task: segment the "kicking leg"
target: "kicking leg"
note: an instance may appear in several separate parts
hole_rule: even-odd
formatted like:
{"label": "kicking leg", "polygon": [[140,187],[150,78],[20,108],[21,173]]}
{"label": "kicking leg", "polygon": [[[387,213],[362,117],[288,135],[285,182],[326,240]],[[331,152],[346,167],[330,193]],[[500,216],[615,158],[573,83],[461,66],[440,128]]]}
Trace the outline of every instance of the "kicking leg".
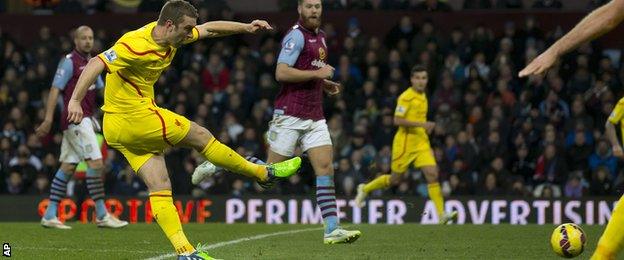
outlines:
{"label": "kicking leg", "polygon": [[179,144],[186,147],[190,147],[198,151],[209,161],[215,165],[236,173],[240,173],[247,176],[262,182],[272,181],[273,178],[287,178],[296,173],[300,166],[301,160],[299,156],[281,163],[278,163],[267,166],[253,163],[248,161],[227,146],[221,143],[206,129],[200,126],[195,123],[191,123],[191,127],[188,134]]}

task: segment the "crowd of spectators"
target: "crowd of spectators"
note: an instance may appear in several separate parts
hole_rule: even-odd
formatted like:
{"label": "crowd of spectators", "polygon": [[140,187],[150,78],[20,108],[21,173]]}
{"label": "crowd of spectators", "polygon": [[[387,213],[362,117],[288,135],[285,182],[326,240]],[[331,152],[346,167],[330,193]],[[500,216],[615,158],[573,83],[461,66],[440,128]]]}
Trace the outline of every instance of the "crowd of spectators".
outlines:
{"label": "crowd of spectators", "polygon": [[[393,112],[398,95],[409,86],[409,70],[415,63],[426,66],[430,74],[428,89],[430,120],[437,124],[430,137],[441,172],[440,176],[444,194],[448,196],[477,195],[497,196],[502,195],[546,198],[561,197],[573,198],[617,194],[622,180],[618,164],[604,135],[604,124],[622,92],[624,73],[617,52],[603,50],[598,45],[585,44],[566,57],[545,77],[517,78],[517,71],[562,34],[561,30],[542,31],[537,20],[529,17],[523,24],[506,23],[504,31],[498,35],[484,25],[441,32],[433,22],[405,16],[383,37],[372,36],[354,20],[350,20],[348,35],[338,37],[330,20],[323,25],[329,50],[329,61],[336,69],[335,79],[344,85],[342,92],[338,97],[325,97],[324,109],[334,145],[336,191],[343,196],[353,196],[358,184],[390,171],[392,139],[396,129],[393,125]],[[198,42],[180,49],[170,69],[162,75],[155,86],[156,103],[209,128],[218,139],[242,154],[266,158],[264,135],[272,116],[272,101],[280,87],[273,77],[282,31],[261,35],[259,46],[250,46],[237,36]],[[9,35],[0,34],[0,194],[47,194],[51,177],[58,167],[61,134],[57,126],[48,137],[37,138],[33,130],[42,121],[44,104],[58,60],[72,49],[72,41],[67,35],[52,35],[48,27],[41,27],[37,41],[29,46],[22,46]],[[259,193],[261,189],[251,181],[234,174],[224,173],[195,186],[189,182],[194,167],[203,161],[200,155],[187,149],[171,149],[165,152],[175,194],[202,196],[217,194],[240,196]],[[144,195],[145,187],[118,152],[107,150],[105,192],[115,195]],[[397,187],[373,195],[394,194],[409,196],[426,196],[426,183],[418,170],[410,169]],[[268,194],[306,194],[314,190],[313,174],[309,165],[304,165],[302,172]],[[96,28],[95,53],[105,50],[114,40],[104,28]],[[55,117],[59,118],[60,102]]]}
{"label": "crowd of spectators", "polygon": [[[577,9],[581,6],[589,9],[593,9],[608,2],[608,0],[583,0],[582,4],[559,0],[323,0],[325,10],[402,10],[436,12],[442,12],[479,9],[518,10],[526,9],[537,10],[546,10]],[[112,12],[117,13],[152,12],[158,12],[166,0],[48,0],[44,1],[38,0],[23,0],[22,5],[27,6],[36,14],[67,13],[84,13],[88,14]],[[198,6],[207,7],[209,11],[226,9],[231,12],[226,0],[187,0]],[[293,10],[297,4],[298,0],[277,0],[276,10]],[[0,12],[11,11],[10,4],[0,0]]]}

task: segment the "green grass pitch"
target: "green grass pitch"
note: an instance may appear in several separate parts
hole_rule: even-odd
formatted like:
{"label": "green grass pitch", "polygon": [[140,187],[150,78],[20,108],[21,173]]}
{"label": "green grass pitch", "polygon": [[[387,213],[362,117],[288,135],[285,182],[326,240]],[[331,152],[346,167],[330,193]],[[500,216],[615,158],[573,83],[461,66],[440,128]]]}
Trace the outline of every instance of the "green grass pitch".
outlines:
{"label": "green grass pitch", "polygon": [[[200,242],[212,248],[208,251],[213,257],[225,259],[425,259],[559,259],[551,250],[549,241],[554,225],[539,226],[535,225],[518,226],[508,225],[452,225],[446,226],[409,224],[403,225],[348,225],[349,228],[359,228],[363,233],[362,237],[353,244],[343,245],[323,245],[321,226],[310,225],[220,224],[188,224],[183,227],[192,244]],[[13,259],[141,259],[160,256],[160,259],[175,259],[164,255],[171,254],[173,250],[156,224],[135,224],[119,230],[99,229],[94,225],[71,223],[73,230],[60,230],[44,229],[37,223],[0,223],[0,242],[10,244]],[[582,226],[588,236],[588,243],[585,251],[579,258],[588,259],[594,250],[604,226]]]}

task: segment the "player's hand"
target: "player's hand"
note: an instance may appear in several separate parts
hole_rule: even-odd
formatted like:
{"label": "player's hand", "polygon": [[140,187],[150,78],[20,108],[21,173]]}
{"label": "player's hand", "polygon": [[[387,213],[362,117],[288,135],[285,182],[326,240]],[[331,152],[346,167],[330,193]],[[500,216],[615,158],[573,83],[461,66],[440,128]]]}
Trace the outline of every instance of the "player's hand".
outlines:
{"label": "player's hand", "polygon": [[624,152],[621,146],[617,145],[619,146],[614,146],[612,147],[613,153],[614,156],[620,159],[624,159]]}
{"label": "player's hand", "polygon": [[435,122],[425,122],[425,123],[424,127],[426,131],[428,134],[432,132],[436,125]]}
{"label": "player's hand", "polygon": [[331,66],[329,65],[325,65],[325,66],[321,68],[316,71],[317,75],[317,78],[322,79],[329,79],[333,78],[334,73],[335,69]]}
{"label": "player's hand", "polygon": [[332,96],[336,95],[340,93],[340,90],[341,84],[327,79],[324,79],[323,82],[323,89],[328,95]]}
{"label": "player's hand", "polygon": [[68,118],[69,123],[79,124],[81,121],[83,117],[83,111],[80,102],[76,100],[72,99],[71,99],[68,104]]}
{"label": "player's hand", "polygon": [[38,137],[42,137],[46,136],[49,132],[51,128],[52,122],[51,120],[44,120],[39,127],[36,128],[35,132]]}
{"label": "player's hand", "polygon": [[547,50],[532,61],[523,69],[519,73],[519,77],[525,77],[531,75],[540,75],[544,73],[554,65],[558,58],[558,56],[552,51]]}
{"label": "player's hand", "polygon": [[260,31],[264,31],[273,30],[273,29],[267,21],[263,20],[255,20],[248,24],[247,23],[247,28],[246,28],[249,33],[255,33]]}

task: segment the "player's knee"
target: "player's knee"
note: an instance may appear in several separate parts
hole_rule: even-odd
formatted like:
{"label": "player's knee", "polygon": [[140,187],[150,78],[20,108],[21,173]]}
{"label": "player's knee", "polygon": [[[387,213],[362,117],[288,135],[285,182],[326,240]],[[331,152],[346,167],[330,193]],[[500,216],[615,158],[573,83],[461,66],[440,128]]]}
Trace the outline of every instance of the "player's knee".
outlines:
{"label": "player's knee", "polygon": [[423,170],[425,178],[426,179],[428,183],[437,182],[438,180],[438,176],[439,176],[437,167],[431,167],[424,170]]}
{"label": "player's knee", "polygon": [[391,174],[390,178],[390,182],[389,180],[391,186],[397,186],[400,182],[400,176],[397,174]]}
{"label": "player's knee", "polygon": [[104,168],[104,164],[102,159],[97,159],[99,160],[91,160],[87,161],[88,167],[95,170],[102,170]]}
{"label": "player's knee", "polygon": [[334,171],[332,163],[329,161],[322,161],[318,163],[317,164],[316,170],[317,175],[333,175]]}
{"label": "player's knee", "polygon": [[76,166],[76,164],[66,163],[62,163],[60,167],[63,172],[67,175],[71,175],[75,172]]}
{"label": "player's knee", "polygon": [[191,142],[188,144],[199,150],[203,149],[213,137],[213,136],[210,131],[203,127],[193,122],[191,124],[191,130],[189,133],[191,134],[190,139],[189,141]]}

